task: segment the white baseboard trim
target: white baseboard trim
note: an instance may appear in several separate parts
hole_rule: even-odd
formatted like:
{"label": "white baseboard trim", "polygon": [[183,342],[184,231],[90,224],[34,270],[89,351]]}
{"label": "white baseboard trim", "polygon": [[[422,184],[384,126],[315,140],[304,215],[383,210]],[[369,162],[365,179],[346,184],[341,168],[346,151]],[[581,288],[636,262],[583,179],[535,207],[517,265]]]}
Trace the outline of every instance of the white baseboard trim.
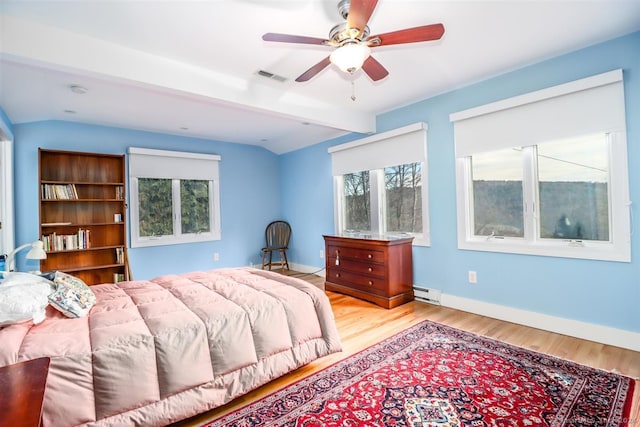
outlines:
{"label": "white baseboard trim", "polygon": [[[554,316],[481,301],[442,293],[440,299],[440,305],[455,309],[548,331],[605,344],[640,352],[640,333]],[[326,270],[316,267],[293,263],[289,263],[291,269],[302,273],[315,274],[321,277],[326,277]]]}
{"label": "white baseboard trim", "polygon": [[326,277],[326,270],[322,267],[317,267],[304,265],[290,262],[289,265],[290,269],[296,271],[309,274],[314,274],[321,277]]}
{"label": "white baseboard trim", "polygon": [[640,351],[640,333],[579,321],[534,312],[480,301],[443,293],[441,297],[441,305],[447,307],[523,325],[561,334],[636,351]]}

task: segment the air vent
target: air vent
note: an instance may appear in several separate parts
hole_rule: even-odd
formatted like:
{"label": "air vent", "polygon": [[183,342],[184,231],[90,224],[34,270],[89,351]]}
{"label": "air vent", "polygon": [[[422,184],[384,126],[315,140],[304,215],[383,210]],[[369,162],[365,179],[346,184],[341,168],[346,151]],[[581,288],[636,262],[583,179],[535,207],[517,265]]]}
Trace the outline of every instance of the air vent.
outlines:
{"label": "air vent", "polygon": [[285,82],[288,78],[278,75],[274,74],[264,70],[258,70],[257,74],[263,77],[281,82]]}

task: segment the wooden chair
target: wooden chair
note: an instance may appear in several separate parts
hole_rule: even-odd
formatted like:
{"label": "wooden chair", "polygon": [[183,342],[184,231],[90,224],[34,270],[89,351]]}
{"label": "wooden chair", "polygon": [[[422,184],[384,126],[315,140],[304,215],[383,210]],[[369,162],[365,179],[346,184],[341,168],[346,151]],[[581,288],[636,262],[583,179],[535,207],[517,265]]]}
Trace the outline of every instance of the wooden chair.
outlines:
{"label": "wooden chair", "polygon": [[[289,270],[288,260],[286,254],[291,234],[291,227],[285,220],[272,221],[266,228],[265,233],[265,238],[266,246],[262,250],[263,259],[262,260],[262,269],[268,266],[270,271],[273,265],[279,265],[284,271],[285,265],[287,270]],[[273,256],[273,252],[277,252],[279,255],[279,261],[274,262],[272,258]]]}

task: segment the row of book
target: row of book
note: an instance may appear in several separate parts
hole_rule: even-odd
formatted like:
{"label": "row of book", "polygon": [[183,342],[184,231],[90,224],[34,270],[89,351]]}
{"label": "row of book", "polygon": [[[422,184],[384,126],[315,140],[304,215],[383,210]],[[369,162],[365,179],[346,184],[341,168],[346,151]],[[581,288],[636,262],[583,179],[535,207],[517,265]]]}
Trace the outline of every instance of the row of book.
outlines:
{"label": "row of book", "polygon": [[117,186],[116,189],[116,199],[123,200],[125,196],[124,187],[122,186]]}
{"label": "row of book", "polygon": [[77,233],[73,234],[62,234],[52,233],[48,235],[43,235],[42,239],[45,251],[58,251],[69,250],[86,249],[91,247],[91,230],[79,229]]}
{"label": "row of book", "polygon": [[41,198],[45,200],[63,200],[78,199],[78,196],[76,188],[74,184],[41,184]]}
{"label": "row of book", "polygon": [[124,248],[120,247],[119,247],[115,249],[116,255],[116,263],[120,264],[124,264],[125,260],[124,253]]}

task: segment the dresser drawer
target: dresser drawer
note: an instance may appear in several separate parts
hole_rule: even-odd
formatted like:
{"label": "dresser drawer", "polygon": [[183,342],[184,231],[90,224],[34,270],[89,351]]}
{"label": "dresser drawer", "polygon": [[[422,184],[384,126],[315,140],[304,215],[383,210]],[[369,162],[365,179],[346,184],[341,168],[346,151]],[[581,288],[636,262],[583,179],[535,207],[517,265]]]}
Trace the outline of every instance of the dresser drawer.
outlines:
{"label": "dresser drawer", "polygon": [[386,285],[384,279],[379,277],[363,275],[337,268],[328,268],[326,280],[338,283],[348,283],[353,286],[363,290],[373,291],[372,290],[386,291]]}
{"label": "dresser drawer", "polygon": [[385,276],[386,269],[384,264],[379,264],[372,262],[365,262],[355,261],[351,259],[341,257],[338,264],[336,264],[336,258],[329,258],[329,265],[334,266],[337,270],[354,272],[363,275],[376,276],[382,278]]}
{"label": "dresser drawer", "polygon": [[385,255],[383,251],[369,249],[367,248],[357,248],[345,246],[340,246],[328,245],[327,256],[331,258],[339,257],[342,261],[343,258],[380,263],[384,263],[385,259]]}

